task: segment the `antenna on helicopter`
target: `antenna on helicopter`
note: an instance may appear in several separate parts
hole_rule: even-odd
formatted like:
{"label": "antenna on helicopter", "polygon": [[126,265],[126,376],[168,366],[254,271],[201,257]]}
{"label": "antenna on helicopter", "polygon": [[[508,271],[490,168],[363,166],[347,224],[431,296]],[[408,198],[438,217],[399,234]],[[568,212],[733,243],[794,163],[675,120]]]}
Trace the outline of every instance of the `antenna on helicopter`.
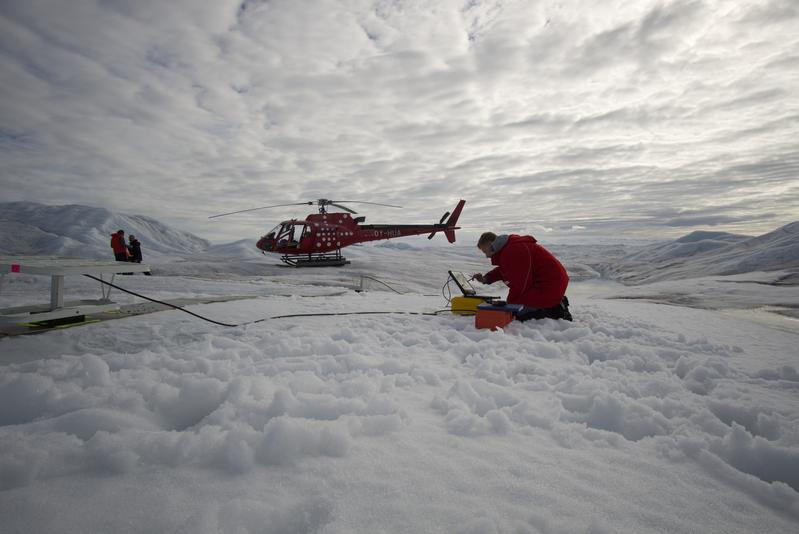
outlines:
{"label": "antenna on helicopter", "polygon": [[312,205],[317,204],[319,207],[319,213],[327,213],[326,206],[333,206],[353,214],[357,214],[357,212],[339,204],[346,203],[358,203],[397,208],[403,208],[400,206],[364,201],[341,200],[317,199],[319,200],[267,206],[252,208],[219,214],[208,217],[209,219],[246,212],[264,209],[280,207],[306,205]]}

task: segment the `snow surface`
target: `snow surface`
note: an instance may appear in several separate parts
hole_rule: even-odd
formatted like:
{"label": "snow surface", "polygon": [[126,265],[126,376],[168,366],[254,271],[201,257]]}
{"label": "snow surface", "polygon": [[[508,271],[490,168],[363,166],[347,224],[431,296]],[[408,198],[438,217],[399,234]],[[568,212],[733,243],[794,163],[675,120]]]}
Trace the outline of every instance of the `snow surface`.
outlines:
{"label": "snow surface", "polygon": [[[592,266],[610,262],[624,251],[594,247],[560,249],[571,272],[578,258],[589,258],[569,290],[575,322],[543,321],[511,324],[505,331],[475,330],[470,316],[399,314],[290,317],[230,328],[216,326],[175,310],[29,336],[0,339],[0,503],[3,533],[171,532],[180,533],[319,533],[434,532],[471,534],[516,533],[787,533],[799,528],[799,320],[764,307],[779,302],[783,311],[799,307],[799,286],[778,284],[785,271],[747,273],[627,287],[600,278]],[[371,311],[432,312],[447,307],[440,293],[448,270],[485,271],[489,265],[473,248],[350,247],[346,252],[353,264],[337,269],[291,269],[234,243],[205,253],[154,263],[154,276],[119,276],[116,283],[155,298],[250,295],[251,299],[189,307],[192,311],[226,322],[244,322],[274,315]],[[0,307],[28,303],[32,297],[48,300],[48,278],[9,274],[0,293]],[[67,277],[67,295],[93,298],[100,290],[88,278]],[[123,303],[140,300],[114,290],[112,297]],[[504,295],[503,287],[492,286],[484,290]]]}

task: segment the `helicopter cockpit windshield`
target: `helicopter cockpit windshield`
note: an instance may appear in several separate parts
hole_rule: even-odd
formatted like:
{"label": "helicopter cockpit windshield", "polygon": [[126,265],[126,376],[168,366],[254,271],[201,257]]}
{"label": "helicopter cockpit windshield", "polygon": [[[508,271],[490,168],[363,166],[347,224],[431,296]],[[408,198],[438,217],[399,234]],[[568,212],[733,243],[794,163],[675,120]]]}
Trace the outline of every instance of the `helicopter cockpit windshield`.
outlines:
{"label": "helicopter cockpit windshield", "polygon": [[282,225],[278,223],[278,225],[271,229],[264,237],[268,239],[274,240],[276,236]]}

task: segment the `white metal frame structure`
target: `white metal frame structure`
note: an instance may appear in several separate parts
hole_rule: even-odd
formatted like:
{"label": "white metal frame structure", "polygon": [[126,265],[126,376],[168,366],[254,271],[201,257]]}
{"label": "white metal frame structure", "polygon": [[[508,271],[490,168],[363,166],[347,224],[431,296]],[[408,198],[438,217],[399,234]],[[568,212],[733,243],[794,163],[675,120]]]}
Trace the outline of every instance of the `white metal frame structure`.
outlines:
{"label": "white metal frame structure", "polygon": [[101,283],[101,299],[64,302],[64,277],[70,275],[82,275],[86,274],[98,276],[102,279],[105,274],[110,274],[112,284],[116,274],[125,273],[141,273],[150,271],[150,266],[143,264],[119,262],[107,262],[88,259],[57,258],[49,257],[12,257],[0,257],[0,292],[6,275],[13,273],[51,276],[50,299],[49,305],[35,305],[0,309],[0,324],[17,324],[33,322],[50,321],[69,318],[78,318],[85,315],[119,309],[119,305],[110,300],[111,287]]}

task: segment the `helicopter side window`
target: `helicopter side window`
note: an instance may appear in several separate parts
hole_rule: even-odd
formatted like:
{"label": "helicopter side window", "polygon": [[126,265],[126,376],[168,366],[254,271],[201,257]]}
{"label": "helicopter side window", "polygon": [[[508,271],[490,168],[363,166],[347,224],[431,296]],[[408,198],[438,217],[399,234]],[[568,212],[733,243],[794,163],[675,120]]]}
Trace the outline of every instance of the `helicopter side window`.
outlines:
{"label": "helicopter side window", "polygon": [[302,242],[310,233],[310,226],[303,224],[294,224],[294,236],[297,242],[298,247]]}

